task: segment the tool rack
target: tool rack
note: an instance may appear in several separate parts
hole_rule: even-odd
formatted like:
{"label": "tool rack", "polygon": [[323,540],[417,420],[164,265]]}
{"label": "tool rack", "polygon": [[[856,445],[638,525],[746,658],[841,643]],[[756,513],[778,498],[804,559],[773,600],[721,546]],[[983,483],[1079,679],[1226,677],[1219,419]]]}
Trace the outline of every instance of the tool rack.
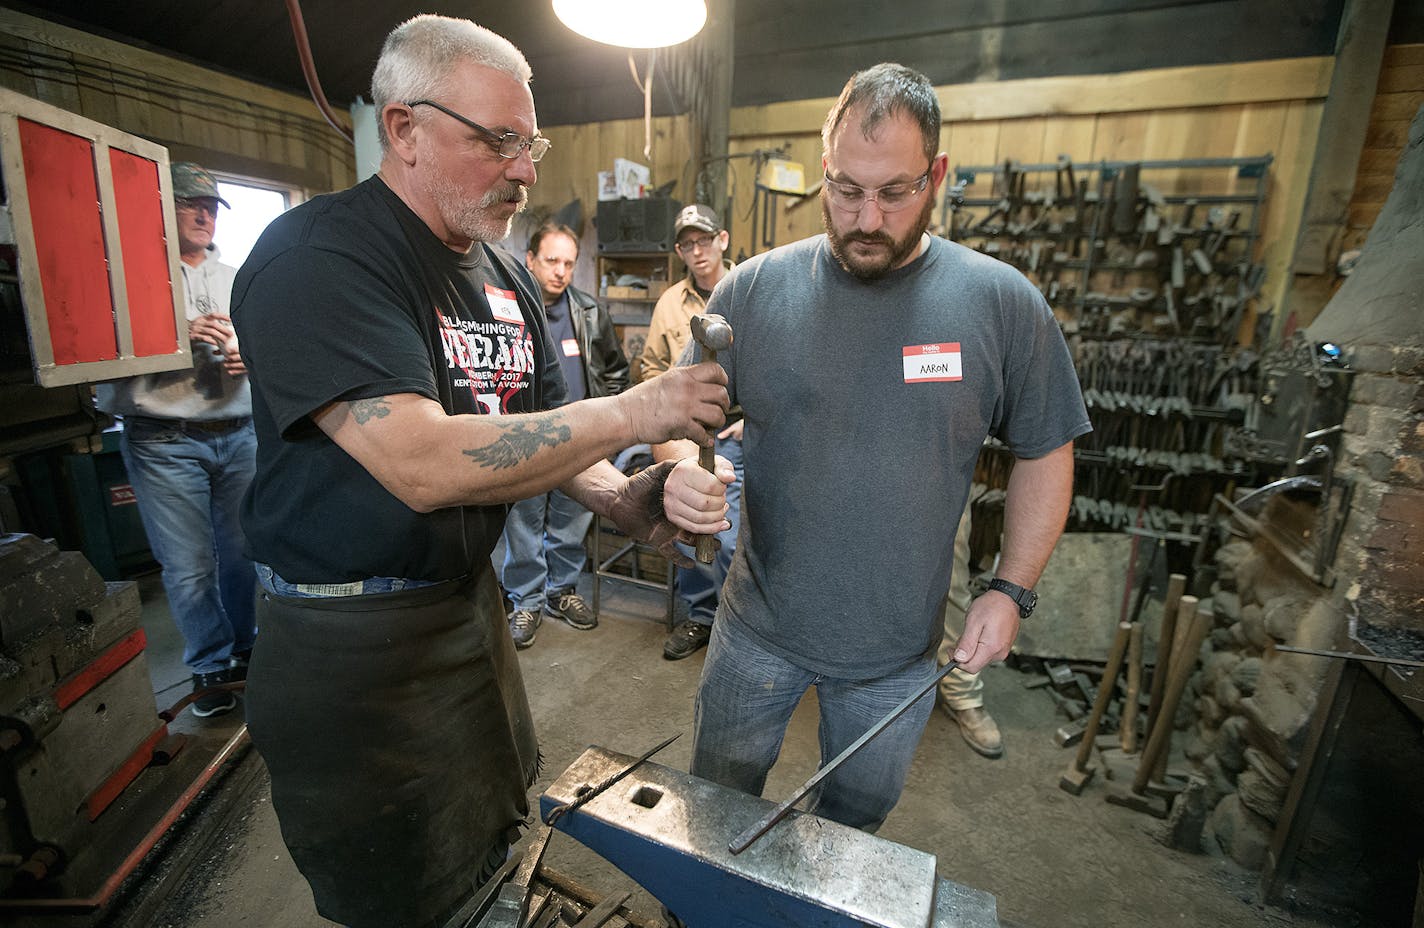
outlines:
{"label": "tool rack", "polygon": [[[1094,430],[1075,446],[1077,469],[1069,529],[1079,531],[1128,531],[1190,546],[1201,536],[1214,496],[1236,485],[1255,485],[1279,472],[1280,462],[1244,451],[1252,442],[1241,438],[1262,383],[1257,353],[1240,345],[1238,335],[1263,282],[1263,268],[1255,262],[1271,156],[1264,157],[1096,162],[1077,166],[1065,155],[1053,163],[958,166],[941,204],[940,225],[943,235],[1016,267],[1039,287],[1066,332]],[[995,490],[1006,486],[1011,455],[992,440],[982,454],[976,480]],[[992,178],[989,191],[976,195],[986,176]]]}
{"label": "tool rack", "polygon": [[[940,211],[941,234],[1018,267],[1039,287],[1069,333],[1112,335],[1135,333],[1190,336],[1226,345],[1235,343],[1249,303],[1258,296],[1265,271],[1255,260],[1271,156],[1140,161],[1101,161],[1077,165],[1066,154],[1053,163],[1025,164],[1010,159],[998,165],[956,166],[954,185],[946,185]],[[975,195],[982,174],[993,177],[988,195]],[[1179,187],[1170,193],[1150,181],[1154,178]],[[1029,177],[1046,175],[1046,182],[1029,187]]]}

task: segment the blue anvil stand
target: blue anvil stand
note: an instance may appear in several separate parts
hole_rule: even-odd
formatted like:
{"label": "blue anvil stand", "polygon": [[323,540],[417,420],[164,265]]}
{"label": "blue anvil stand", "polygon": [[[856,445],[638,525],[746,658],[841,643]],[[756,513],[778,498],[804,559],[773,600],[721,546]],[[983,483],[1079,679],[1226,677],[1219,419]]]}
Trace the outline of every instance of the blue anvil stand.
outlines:
{"label": "blue anvil stand", "polygon": [[[690,928],[838,928],[842,926],[875,926],[879,928],[999,928],[994,896],[937,877],[935,856],[809,814],[793,813],[741,854],[732,855],[728,842],[767,814],[775,804],[654,763],[643,763],[602,793],[557,819],[553,825],[608,860],[655,896]],[[636,758],[592,746],[551,785],[540,800],[542,818],[626,768]]]}

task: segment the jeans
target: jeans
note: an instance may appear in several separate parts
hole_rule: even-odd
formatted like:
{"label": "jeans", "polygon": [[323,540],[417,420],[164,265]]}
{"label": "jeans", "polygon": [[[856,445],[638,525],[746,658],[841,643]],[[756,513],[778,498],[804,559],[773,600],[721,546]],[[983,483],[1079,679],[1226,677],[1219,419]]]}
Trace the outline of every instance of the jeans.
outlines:
{"label": "jeans", "polygon": [[256,631],[254,607],[256,580],[253,564],[243,554],[244,539],[239,522],[239,506],[255,471],[256,438],[251,422],[228,431],[209,431],[181,421],[128,417],[119,448],[136,497],[149,545],[160,565],[172,615],[185,643],[183,660],[193,673],[211,673],[227,669],[234,653],[251,651]]}
{"label": "jeans", "polygon": [[254,564],[258,581],[263,589],[275,595],[291,598],[333,598],[396,592],[434,585],[441,581],[428,581],[415,579],[383,577],[341,583],[301,584],[290,583],[275,572],[269,565],[258,562]]}
{"label": "jeans", "polygon": [[[716,536],[722,544],[713,563],[704,565],[698,561],[693,568],[677,568],[677,590],[688,607],[690,621],[703,625],[712,625],[718,605],[721,590],[733,557],[741,519],[740,506],[743,482],[743,465],[741,441],[729,438],[717,441],[715,453],[731,461],[736,475],[735,481],[726,487],[726,498],[729,505],[727,516],[731,527]],[[695,549],[685,545],[678,545],[679,550],[695,560]]]}
{"label": "jeans", "polygon": [[[713,626],[695,706],[691,774],[759,796],[779,752],[788,722],[808,687],[816,686],[820,712],[819,735],[822,767],[934,676],[934,654],[925,655],[884,676],[865,680],[837,679],[813,673],[764,650],[731,622],[721,621]],[[809,811],[828,819],[873,832],[881,825],[900,797],[922,732],[934,708],[934,693],[927,694],[812,791]]]}
{"label": "jeans", "polygon": [[587,557],[584,540],[593,518],[593,514],[558,489],[548,493],[521,501],[512,506],[507,517],[504,534],[506,553],[501,574],[501,582],[509,596],[513,609],[539,612],[546,603],[548,594],[576,587]]}

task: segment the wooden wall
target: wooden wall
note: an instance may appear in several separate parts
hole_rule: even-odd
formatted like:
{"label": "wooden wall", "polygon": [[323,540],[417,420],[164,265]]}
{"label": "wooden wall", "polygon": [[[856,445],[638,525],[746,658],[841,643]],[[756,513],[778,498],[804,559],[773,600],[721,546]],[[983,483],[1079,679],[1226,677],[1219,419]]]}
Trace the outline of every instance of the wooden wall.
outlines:
{"label": "wooden wall", "polygon": [[168,146],[173,160],[194,160],[216,170],[282,182],[311,194],[344,188],[355,181],[354,151],[350,143],[327,125],[310,99],[269,88],[179,60],[0,8],[0,84],[17,92]]}

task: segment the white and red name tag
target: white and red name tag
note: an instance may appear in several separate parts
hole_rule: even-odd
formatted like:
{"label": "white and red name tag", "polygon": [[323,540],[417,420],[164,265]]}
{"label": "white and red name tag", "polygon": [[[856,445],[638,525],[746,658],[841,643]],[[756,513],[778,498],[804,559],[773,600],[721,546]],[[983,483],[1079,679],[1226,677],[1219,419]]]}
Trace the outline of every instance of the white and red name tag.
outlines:
{"label": "white and red name tag", "polygon": [[581,354],[578,342],[576,338],[566,338],[561,340],[562,353],[566,357],[577,357]]}
{"label": "white and red name tag", "polygon": [[514,291],[501,289],[485,282],[484,291],[494,320],[521,325],[525,323]]}
{"label": "white and red name tag", "polygon": [[961,381],[962,377],[961,343],[956,342],[903,347],[904,383]]}

